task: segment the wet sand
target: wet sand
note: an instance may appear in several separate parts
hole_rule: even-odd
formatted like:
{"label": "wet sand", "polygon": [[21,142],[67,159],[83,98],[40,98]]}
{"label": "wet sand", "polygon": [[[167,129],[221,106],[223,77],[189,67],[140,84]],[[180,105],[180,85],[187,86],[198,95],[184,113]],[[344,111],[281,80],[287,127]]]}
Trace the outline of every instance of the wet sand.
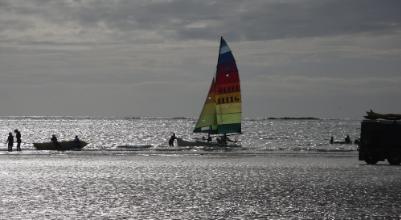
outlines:
{"label": "wet sand", "polygon": [[274,153],[241,155],[237,154],[128,154],[122,153],[104,154],[82,153],[60,154],[6,154],[0,155],[0,186],[2,190],[0,211],[2,219],[29,219],[33,218],[48,219],[68,218],[77,219],[98,218],[169,219],[277,219],[300,218],[305,219],[342,218],[357,219],[375,217],[401,218],[401,166],[390,166],[383,162],[375,166],[371,166],[357,160],[356,152],[352,153]]}

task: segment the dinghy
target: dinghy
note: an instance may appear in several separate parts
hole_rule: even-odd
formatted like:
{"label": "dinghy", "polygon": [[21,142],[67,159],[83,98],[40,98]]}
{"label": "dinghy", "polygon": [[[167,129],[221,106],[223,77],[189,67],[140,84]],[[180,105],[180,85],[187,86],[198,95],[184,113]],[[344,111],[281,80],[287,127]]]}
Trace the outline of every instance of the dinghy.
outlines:
{"label": "dinghy", "polygon": [[89,143],[87,143],[83,141],[77,141],[73,140],[71,141],[62,141],[57,143],[59,144],[55,145],[53,142],[37,143],[33,143],[33,146],[38,150],[57,150],[61,151],[74,150],[80,150],[88,144]]}

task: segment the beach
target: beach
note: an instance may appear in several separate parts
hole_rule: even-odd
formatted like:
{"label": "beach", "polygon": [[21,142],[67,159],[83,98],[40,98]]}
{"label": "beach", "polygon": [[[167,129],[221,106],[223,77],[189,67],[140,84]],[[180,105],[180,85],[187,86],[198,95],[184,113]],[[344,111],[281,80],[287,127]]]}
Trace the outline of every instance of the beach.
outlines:
{"label": "beach", "polygon": [[356,152],[331,153],[289,152],[277,152],[253,154],[223,153],[200,154],[196,153],[183,153],[117,152],[107,153],[79,152],[40,154],[34,152],[14,153],[5,153],[0,155],[0,186],[2,190],[0,212],[3,219],[57,219],[64,218],[77,219],[98,218],[117,219],[284,219],[292,218],[311,219],[334,218],[338,219],[391,218],[400,218],[401,208],[399,201],[401,194],[401,185],[400,166],[390,166],[383,162],[373,166],[358,161]]}

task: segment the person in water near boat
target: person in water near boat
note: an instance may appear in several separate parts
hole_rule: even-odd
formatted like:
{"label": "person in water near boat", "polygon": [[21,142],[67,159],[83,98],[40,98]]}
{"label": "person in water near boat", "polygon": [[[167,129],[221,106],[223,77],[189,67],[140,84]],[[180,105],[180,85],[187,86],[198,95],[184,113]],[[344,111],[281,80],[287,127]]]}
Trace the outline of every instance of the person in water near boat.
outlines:
{"label": "person in water near boat", "polygon": [[175,136],[175,133],[173,133],[169,140],[169,146],[174,146],[174,140],[178,138]]}
{"label": "person in water near boat", "polygon": [[13,138],[12,132],[9,132],[9,135],[7,139],[8,147],[8,151],[11,152],[12,152],[13,145],[14,141],[14,136]]}
{"label": "person in water near boat", "polygon": [[344,140],[346,144],[351,144],[352,143],[351,139],[349,135],[347,135]]}
{"label": "person in water near boat", "polygon": [[17,151],[21,151],[21,148],[20,148],[22,140],[21,139],[21,134],[19,130],[17,129],[14,130],[17,143]]}

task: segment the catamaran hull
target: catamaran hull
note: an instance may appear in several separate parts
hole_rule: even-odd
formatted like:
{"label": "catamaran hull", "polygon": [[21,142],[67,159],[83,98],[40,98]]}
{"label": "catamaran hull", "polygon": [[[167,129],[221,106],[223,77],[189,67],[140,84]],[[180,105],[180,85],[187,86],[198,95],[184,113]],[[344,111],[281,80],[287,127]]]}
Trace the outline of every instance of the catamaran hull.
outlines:
{"label": "catamaran hull", "polygon": [[87,143],[83,141],[75,142],[77,141],[63,141],[58,143],[60,144],[57,146],[52,143],[53,142],[39,143],[33,143],[33,146],[38,150],[57,150],[61,151],[72,150],[80,150],[88,144],[89,143]]}
{"label": "catamaran hull", "polygon": [[194,147],[196,146],[214,148],[241,148],[242,146],[238,144],[229,144],[225,145],[219,144],[215,142],[211,142],[195,141],[187,141],[180,138],[177,138],[177,145],[180,147]]}

